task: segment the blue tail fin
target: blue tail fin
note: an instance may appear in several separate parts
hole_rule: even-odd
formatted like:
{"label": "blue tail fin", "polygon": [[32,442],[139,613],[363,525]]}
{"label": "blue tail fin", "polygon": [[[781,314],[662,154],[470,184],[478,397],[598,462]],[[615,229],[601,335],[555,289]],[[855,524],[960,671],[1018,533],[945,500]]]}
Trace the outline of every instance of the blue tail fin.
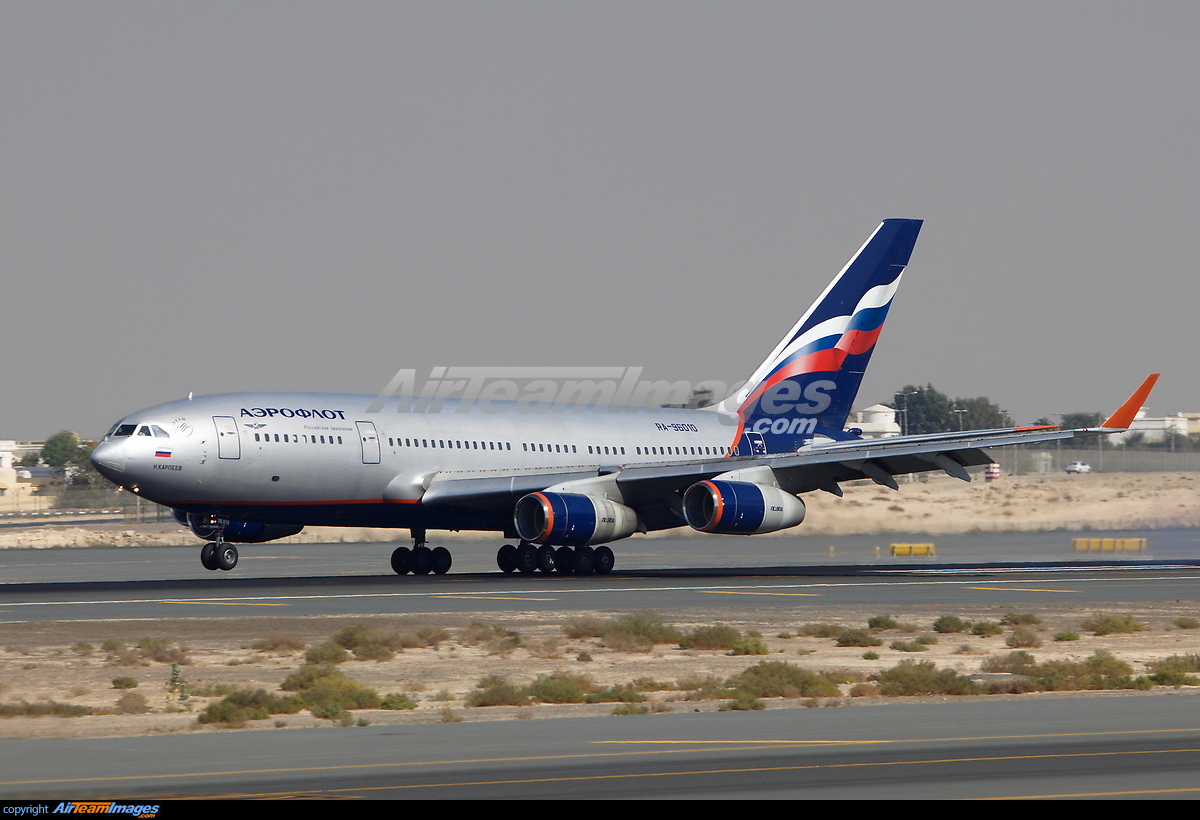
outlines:
{"label": "blue tail fin", "polygon": [[733,398],[741,422],[734,444],[742,454],[793,452],[818,433],[833,438],[848,438],[843,430],[869,360],[923,221],[893,218],[884,221]]}

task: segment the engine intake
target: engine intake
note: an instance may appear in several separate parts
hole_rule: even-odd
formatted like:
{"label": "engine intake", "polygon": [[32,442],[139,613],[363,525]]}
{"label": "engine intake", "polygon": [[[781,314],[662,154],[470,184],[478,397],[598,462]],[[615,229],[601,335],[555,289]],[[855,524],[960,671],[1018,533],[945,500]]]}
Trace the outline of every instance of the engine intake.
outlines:
{"label": "engine intake", "polygon": [[519,536],[526,541],[555,546],[586,546],[621,539],[629,536],[637,530],[637,515],[631,508],[605,499],[574,493],[540,492],[524,496],[517,502],[514,512],[514,522]]}
{"label": "engine intake", "polygon": [[688,488],[683,497],[683,510],[685,519],[690,526],[699,531],[723,534],[755,534],[773,532],[798,525],[804,520],[806,508],[801,499],[778,488],[747,482],[716,480],[705,480],[697,483]]}

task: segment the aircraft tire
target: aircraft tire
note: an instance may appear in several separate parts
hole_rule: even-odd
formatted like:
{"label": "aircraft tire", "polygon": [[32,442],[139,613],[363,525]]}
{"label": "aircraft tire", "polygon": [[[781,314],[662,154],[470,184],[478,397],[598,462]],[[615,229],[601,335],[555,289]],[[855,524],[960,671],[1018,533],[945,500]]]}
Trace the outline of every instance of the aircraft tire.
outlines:
{"label": "aircraft tire", "polygon": [[393,571],[400,575],[405,575],[410,572],[412,560],[411,561],[412,554],[410,549],[402,546],[395,549],[391,555],[390,563]]}
{"label": "aircraft tire", "polygon": [[516,561],[517,569],[523,574],[531,574],[538,569],[538,549],[531,544],[524,544],[517,548]]}
{"label": "aircraft tire", "polygon": [[517,570],[517,548],[512,545],[506,544],[499,548],[497,555],[497,564],[499,569],[504,573],[509,574]]}
{"label": "aircraft tire", "polygon": [[200,557],[202,566],[206,569],[211,571],[215,571],[219,568],[217,564],[215,555],[216,545],[214,542],[208,542],[202,547]]}
{"label": "aircraft tire", "polygon": [[591,574],[594,570],[594,552],[592,548],[587,546],[582,546],[575,549],[574,554],[574,570],[576,574],[581,575]]}
{"label": "aircraft tire", "polygon": [[232,544],[222,543],[215,551],[215,560],[219,569],[225,571],[231,570],[237,565],[238,559],[238,551]]}
{"label": "aircraft tire", "polygon": [[414,575],[426,575],[430,573],[433,567],[432,556],[432,550],[426,547],[420,546],[413,548],[411,559],[411,570]]}
{"label": "aircraft tire", "polygon": [[555,551],[554,562],[556,571],[562,574],[570,574],[574,572],[574,551],[569,547],[561,547]]}
{"label": "aircraft tire", "polygon": [[435,574],[442,575],[446,574],[452,566],[452,556],[448,549],[444,547],[438,547],[433,549],[431,554],[432,564],[432,569]]}
{"label": "aircraft tire", "polygon": [[544,545],[537,550],[537,562],[538,568],[542,573],[549,574],[553,572],[555,568],[555,552],[554,548],[547,545]]}
{"label": "aircraft tire", "polygon": [[600,575],[608,575],[612,570],[615,563],[615,557],[613,552],[608,546],[600,546],[594,550],[594,571]]}

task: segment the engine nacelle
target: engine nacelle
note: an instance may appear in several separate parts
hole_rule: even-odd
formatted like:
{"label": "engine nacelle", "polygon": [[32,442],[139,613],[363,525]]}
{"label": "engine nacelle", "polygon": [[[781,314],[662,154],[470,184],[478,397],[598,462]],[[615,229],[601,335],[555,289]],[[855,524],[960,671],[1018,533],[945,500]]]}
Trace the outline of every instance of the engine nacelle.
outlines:
{"label": "engine nacelle", "polygon": [[540,492],[527,495],[519,500],[514,511],[514,521],[518,535],[525,541],[555,546],[584,546],[625,538],[637,531],[637,515],[631,508],[609,500],[576,493]]}
{"label": "engine nacelle", "polygon": [[801,499],[778,488],[747,482],[714,479],[699,482],[688,488],[683,497],[683,510],[685,519],[690,526],[699,531],[724,534],[755,534],[773,532],[798,525],[804,520],[806,508]]}
{"label": "engine nacelle", "polygon": [[[197,537],[206,540],[213,540],[220,534],[224,541],[235,543],[262,543],[296,534],[303,530],[303,525],[291,525],[265,524],[218,519],[219,523],[214,523],[211,516],[183,513],[177,510],[172,512],[176,520],[186,524]],[[223,533],[218,524],[224,524]]]}

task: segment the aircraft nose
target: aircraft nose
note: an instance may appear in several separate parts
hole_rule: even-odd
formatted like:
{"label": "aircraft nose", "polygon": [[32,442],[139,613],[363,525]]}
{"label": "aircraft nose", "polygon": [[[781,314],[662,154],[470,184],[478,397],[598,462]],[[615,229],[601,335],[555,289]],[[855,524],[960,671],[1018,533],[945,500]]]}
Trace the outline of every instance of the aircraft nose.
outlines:
{"label": "aircraft nose", "polygon": [[120,483],[126,464],[125,456],[121,446],[113,442],[109,441],[100,443],[89,456],[89,460],[98,472],[107,479],[115,483]]}

